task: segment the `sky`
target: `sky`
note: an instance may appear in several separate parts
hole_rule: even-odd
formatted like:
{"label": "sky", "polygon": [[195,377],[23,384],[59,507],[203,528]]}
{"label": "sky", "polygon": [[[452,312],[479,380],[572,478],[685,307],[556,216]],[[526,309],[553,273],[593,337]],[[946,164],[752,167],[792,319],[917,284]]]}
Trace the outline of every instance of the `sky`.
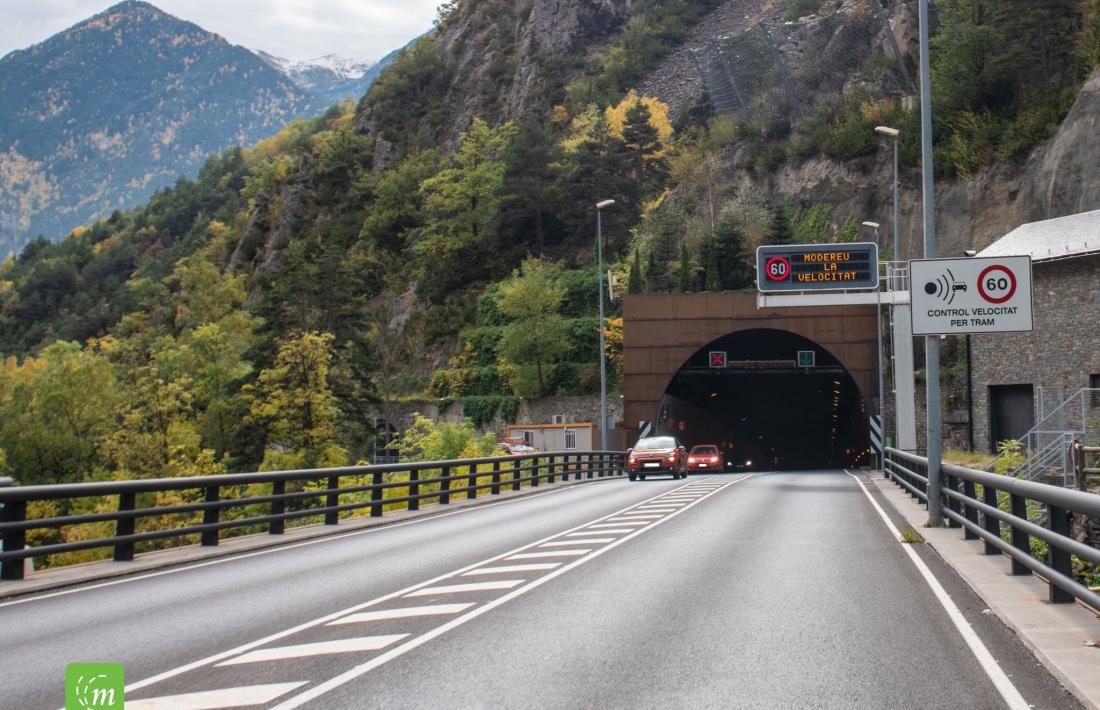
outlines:
{"label": "sky", "polygon": [[[432,27],[440,0],[150,0],[161,10],[223,36],[231,43],[298,60],[333,54],[354,58],[376,60]],[[0,57],[39,42],[115,4],[114,0],[0,0]]]}

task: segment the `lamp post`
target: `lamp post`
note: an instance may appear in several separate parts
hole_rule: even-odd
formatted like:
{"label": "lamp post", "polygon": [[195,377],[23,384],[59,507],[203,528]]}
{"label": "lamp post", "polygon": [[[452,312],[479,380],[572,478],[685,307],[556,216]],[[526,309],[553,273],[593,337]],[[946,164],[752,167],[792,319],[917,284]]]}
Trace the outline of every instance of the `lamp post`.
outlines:
{"label": "lamp post", "polygon": [[[883,364],[883,342],[881,324],[881,285],[876,291],[876,331],[878,366],[878,396],[880,424],[880,431],[884,436],[885,426],[884,402],[885,398]],[[880,240],[879,233],[880,223],[871,221],[864,221],[862,225],[874,229],[874,240],[877,245]],[[884,468],[884,442],[880,442],[879,463],[880,468]]]}
{"label": "lamp post", "polygon": [[615,200],[609,199],[596,203],[597,217],[597,243],[598,265],[599,303],[599,341],[600,363],[600,387],[601,391],[600,408],[600,421],[601,451],[608,451],[607,436],[607,401],[605,337],[604,333],[605,323],[603,284],[602,237],[602,209],[615,204]]}
{"label": "lamp post", "polygon": [[885,126],[876,126],[875,133],[892,138],[893,142],[893,239],[892,243],[896,258],[898,249],[899,229],[899,161],[898,141],[900,130]]}

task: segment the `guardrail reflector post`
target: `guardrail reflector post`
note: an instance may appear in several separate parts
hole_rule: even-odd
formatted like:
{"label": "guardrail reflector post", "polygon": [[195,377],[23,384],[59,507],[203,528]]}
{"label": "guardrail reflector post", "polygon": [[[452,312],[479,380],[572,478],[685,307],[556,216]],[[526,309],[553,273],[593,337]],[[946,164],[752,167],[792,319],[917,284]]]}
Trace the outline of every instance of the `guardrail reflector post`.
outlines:
{"label": "guardrail reflector post", "polygon": [[383,501],[384,497],[383,478],[383,473],[379,471],[372,472],[371,507],[371,517],[381,517],[383,514]]}
{"label": "guardrail reflector post", "polygon": [[[1048,523],[1050,531],[1063,536],[1070,536],[1070,516],[1068,510],[1052,505],[1047,505]],[[1056,571],[1072,579],[1072,566],[1070,553],[1051,544],[1048,547],[1048,564]],[[1053,603],[1071,603],[1075,601],[1074,596],[1050,583],[1048,602]]]}
{"label": "guardrail reflector post", "polygon": [[[115,543],[113,561],[134,561],[134,542]],[[133,535],[135,530],[135,517],[118,517],[116,521],[116,537]],[[132,493],[119,493],[118,512],[122,513],[134,511],[136,494]]]}
{"label": "guardrail reflector post", "polygon": [[[987,485],[983,487],[983,496],[985,504],[990,507],[999,509],[998,502],[997,489]],[[984,514],[984,529],[995,536],[1000,537],[1001,532],[999,520],[991,515]],[[1000,550],[986,540],[984,546],[986,555],[996,555],[1000,554]]]}
{"label": "guardrail reflector post", "polygon": [[441,478],[443,479],[440,484],[439,504],[449,504],[450,500],[450,493],[449,495],[451,479],[450,467],[443,467],[441,473]]}
{"label": "guardrail reflector post", "polygon": [[[219,542],[219,529],[203,530],[200,536],[200,542],[201,546],[217,546]],[[218,523],[220,516],[220,510],[217,508],[208,508],[203,510],[203,525],[214,525]],[[220,491],[218,486],[207,486],[204,492],[204,502],[209,503],[215,503],[219,501],[220,497]]]}
{"label": "guardrail reflector post", "polygon": [[[1031,555],[1030,542],[1030,537],[1027,532],[1012,525],[1011,530],[1011,543],[1013,547],[1027,555]],[[1027,520],[1027,502],[1025,497],[1010,493],[1010,505],[1012,516]],[[1032,571],[1013,557],[1012,562],[1012,575],[1021,576],[1031,575]]]}
{"label": "guardrail reflector post", "polygon": [[[331,508],[339,507],[339,476],[330,476],[327,480],[327,493],[324,507]],[[324,522],[325,525],[338,525],[339,521],[339,511],[332,510],[325,513]]]}
{"label": "guardrail reflector post", "polygon": [[[281,519],[272,520],[269,524],[269,534],[276,535],[280,535],[284,533],[285,527],[285,520]],[[285,500],[281,499],[271,501],[270,515],[283,515],[285,512]],[[281,496],[285,494],[285,481],[274,481],[272,485],[272,495],[277,496]]]}
{"label": "guardrail reflector post", "polygon": [[407,495],[411,498],[408,502],[407,509],[411,511],[415,511],[419,509],[420,486],[419,482],[420,478],[420,470],[415,468],[409,471],[409,482]]}
{"label": "guardrail reflector post", "polygon": [[[25,550],[25,529],[7,530],[0,535],[3,552],[9,552]],[[24,579],[24,559],[9,559],[0,562],[0,580],[16,581]],[[10,501],[5,503],[0,514],[0,521],[7,523],[23,522],[25,519],[26,503],[22,501]]]}

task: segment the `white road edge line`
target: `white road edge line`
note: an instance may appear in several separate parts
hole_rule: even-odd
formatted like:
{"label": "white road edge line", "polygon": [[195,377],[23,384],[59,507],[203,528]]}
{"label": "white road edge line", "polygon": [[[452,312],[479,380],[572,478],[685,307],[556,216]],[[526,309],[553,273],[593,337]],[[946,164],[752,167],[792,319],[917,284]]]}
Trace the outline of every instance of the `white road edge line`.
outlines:
{"label": "white road edge line", "polygon": [[[1011,710],[1027,710],[1031,707],[1022,696],[940,583],[929,568],[914,551],[910,545],[902,542],[902,535],[867,489],[859,478],[847,470],[843,471],[853,478],[884,522],[891,533],[921,574],[927,583],[985,672]],[[293,698],[286,702],[293,702]]]}
{"label": "white road edge line", "polygon": [[[631,505],[599,518],[551,535],[501,554],[446,573],[386,595],[329,614],[259,639],[160,673],[126,686],[124,692],[131,692],[236,655],[362,610],[406,595],[444,580],[460,576],[464,572],[507,558],[511,555],[531,550],[566,533],[582,529],[594,522],[602,522],[619,515],[636,504]],[[578,487],[564,488],[500,502],[493,505],[530,500],[538,496],[570,490],[578,490]],[[595,539],[558,544],[594,544]],[[446,515],[453,515],[464,511],[455,511]],[[477,510],[476,506],[464,510]],[[732,482],[740,482],[743,478]]]}
{"label": "white road edge line", "polygon": [[665,517],[644,528],[635,531],[597,550],[591,554],[534,580],[445,624],[389,650],[372,659],[275,706],[270,710],[293,710],[325,694],[406,653],[524,594],[533,590],[573,569],[593,560],[612,549],[670,520],[711,496],[731,486],[751,478],[754,473],[724,484],[696,502]]}
{"label": "white road edge line", "polygon": [[22,604],[104,588],[187,571],[230,562],[299,548],[392,529],[475,511],[532,499],[561,492],[578,490],[583,487],[613,479],[604,478],[512,498],[475,505],[437,514],[427,510],[424,515],[411,520],[375,526],[366,529],[340,532],[313,539],[237,554],[231,554],[211,560],[195,563],[185,563],[180,566],[145,574],[139,574],[85,586],[79,586],[39,595],[28,591],[28,596],[5,602],[0,602],[0,608]]}

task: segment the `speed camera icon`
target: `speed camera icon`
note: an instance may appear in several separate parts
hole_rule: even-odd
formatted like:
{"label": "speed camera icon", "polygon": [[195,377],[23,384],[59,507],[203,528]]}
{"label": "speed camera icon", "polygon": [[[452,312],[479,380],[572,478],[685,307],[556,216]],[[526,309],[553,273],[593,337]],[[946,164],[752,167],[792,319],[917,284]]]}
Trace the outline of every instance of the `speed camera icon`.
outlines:
{"label": "speed camera icon", "polygon": [[931,296],[935,296],[939,298],[949,305],[953,303],[956,292],[967,292],[967,286],[965,282],[957,281],[950,269],[946,269],[944,274],[939,275],[935,280],[927,282],[924,287],[925,293]]}

